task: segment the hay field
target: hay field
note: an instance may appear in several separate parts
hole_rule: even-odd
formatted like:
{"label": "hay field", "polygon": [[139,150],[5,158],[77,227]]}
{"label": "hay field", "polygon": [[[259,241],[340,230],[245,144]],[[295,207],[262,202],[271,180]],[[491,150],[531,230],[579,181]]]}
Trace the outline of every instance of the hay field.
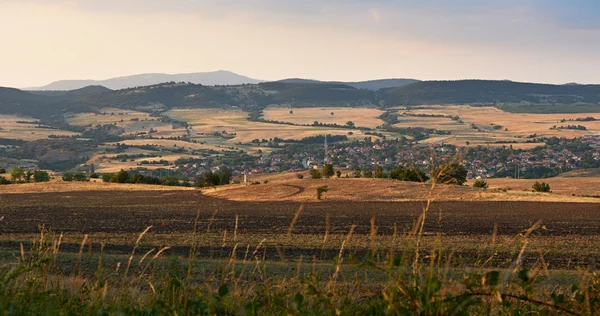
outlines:
{"label": "hay field", "polygon": [[98,191],[192,191],[198,189],[190,188],[153,185],[135,184],[127,184],[105,183],[100,181],[90,182],[72,182],[55,181],[47,183],[31,183],[0,186],[0,194],[23,194],[71,192]]}
{"label": "hay field", "polygon": [[100,111],[106,114],[90,113],[80,113],[67,117],[67,121],[71,124],[81,126],[114,124],[119,127],[124,129],[123,134],[128,135],[136,134],[142,132],[148,133],[152,128],[155,132],[151,135],[158,138],[163,137],[180,137],[188,135],[186,128],[173,128],[172,124],[161,122],[159,117],[154,117],[147,113],[131,110],[126,110],[109,108],[105,108]]}
{"label": "hay field", "polygon": [[[380,110],[372,108],[346,108],[334,107],[312,108],[289,108],[274,107],[263,110],[263,117],[267,120],[286,122],[297,124],[312,124],[316,121],[323,123],[344,125],[349,121],[355,122],[355,126],[362,127],[376,128],[384,123],[379,117],[384,112]],[[289,111],[293,111],[292,115]]]}
{"label": "hay field", "polygon": [[244,143],[248,143],[255,139],[269,139],[275,137],[286,139],[300,139],[311,136],[327,134],[338,135],[347,135],[351,130],[354,134],[353,137],[361,138],[365,136],[360,130],[338,129],[334,129],[322,127],[311,127],[276,124],[256,122],[252,122],[247,120],[248,113],[240,110],[208,109],[175,109],[164,114],[174,119],[188,122],[192,126],[193,132],[192,138],[201,138],[205,135],[210,135],[216,132],[220,133],[225,132],[229,134],[237,134],[229,139],[222,139],[221,142],[227,144]]}
{"label": "hay field", "polygon": [[[422,201],[428,199],[431,186],[432,185],[383,179],[328,179],[312,180],[307,178],[300,180],[278,175],[266,184],[244,186],[246,185],[233,185],[203,190],[203,194],[214,197],[237,201],[290,201],[305,202],[316,201],[316,187],[327,185],[330,190],[324,194],[326,200],[337,201],[392,201],[401,202]],[[512,190],[504,192],[493,188],[504,188],[506,185],[498,185],[490,178],[490,189],[484,190],[465,186],[439,185],[432,191],[432,195],[436,201],[507,201],[572,202],[600,203],[600,199],[577,196],[571,196],[572,192],[589,192],[581,189],[598,192],[600,188],[600,181],[589,180],[584,182],[572,181],[567,184],[557,185],[557,189],[552,194],[534,193],[529,190],[518,190],[516,185]],[[264,180],[269,179],[269,177],[250,177],[249,181]],[[531,186],[535,180],[521,183],[523,187]]]}
{"label": "hay field", "polygon": [[16,123],[19,121],[28,121],[26,122],[38,121],[36,119],[25,117],[9,115],[0,115],[0,138],[19,139],[27,141],[32,141],[42,139],[47,139],[49,135],[70,136],[77,135],[76,133],[61,130],[42,128],[36,128],[37,125],[33,124]]}
{"label": "hay field", "polygon": [[117,159],[111,159],[118,154],[113,154],[109,155],[99,155],[89,160],[95,164],[96,172],[103,173],[115,173],[124,170],[135,169],[139,167],[145,168],[150,170],[154,170],[162,168],[170,168],[173,166],[168,166],[156,164],[149,164],[139,165],[143,161],[157,161],[164,160],[172,163],[181,158],[187,158],[196,157],[196,156],[185,154],[172,154],[158,155],[158,157],[149,157],[130,159],[126,159],[126,161],[122,161]]}
{"label": "hay field", "polygon": [[154,118],[150,114],[133,110],[127,110],[111,108],[104,108],[99,111],[107,114],[87,113],[80,113],[66,117],[68,122],[73,125],[83,126],[92,125],[118,124],[122,121],[129,121],[132,119],[137,119],[141,120]]}
{"label": "hay field", "polygon": [[[541,136],[574,137],[582,136],[588,134],[600,133],[600,121],[580,122],[574,120],[578,118],[592,117],[600,119],[600,113],[550,114],[533,114],[513,113],[505,112],[496,108],[492,107],[450,106],[429,106],[421,108],[413,108],[410,113],[419,114],[433,114],[458,115],[468,125],[475,124],[482,129],[488,129],[499,137],[525,137],[535,133]],[[565,125],[582,125],[587,127],[588,131],[570,130],[550,130],[554,125],[558,126]],[[492,123],[504,127],[499,130],[494,130],[490,127]],[[564,122],[559,122],[563,119],[568,120]],[[567,121],[572,118],[574,121]],[[505,127],[508,131],[504,131]]]}
{"label": "hay field", "polygon": [[[558,195],[570,197],[574,194],[577,196],[596,196],[600,195],[600,178],[596,177],[559,177],[544,179],[486,179],[490,189],[510,189],[517,192],[524,192],[526,191],[531,192],[533,184],[537,181],[540,182],[545,182],[550,185],[553,196]],[[600,202],[600,199],[594,199],[599,202]]]}
{"label": "hay field", "polygon": [[[535,134],[539,137],[549,137],[553,136],[573,138],[589,134],[595,134],[600,133],[600,121],[592,121],[586,122],[574,121],[578,118],[592,117],[600,119],[600,113],[556,114],[529,114],[505,112],[493,107],[451,106],[437,106],[422,106],[413,108],[407,113],[418,114],[437,114],[459,116],[463,124],[453,121],[448,118],[436,117],[423,117],[401,116],[397,127],[426,127],[452,131],[452,135],[446,135],[426,140],[425,142],[443,142],[454,145],[471,147],[481,145],[498,146],[511,145],[515,148],[526,149],[532,148],[543,144],[536,144],[524,143],[528,136]],[[568,125],[581,125],[586,126],[588,130],[550,130],[554,126],[565,126]],[[471,128],[472,123],[476,125],[479,131]],[[398,113],[407,112],[402,109],[398,109]],[[513,141],[519,142],[516,144],[506,144]],[[495,130],[494,125],[502,127]]]}

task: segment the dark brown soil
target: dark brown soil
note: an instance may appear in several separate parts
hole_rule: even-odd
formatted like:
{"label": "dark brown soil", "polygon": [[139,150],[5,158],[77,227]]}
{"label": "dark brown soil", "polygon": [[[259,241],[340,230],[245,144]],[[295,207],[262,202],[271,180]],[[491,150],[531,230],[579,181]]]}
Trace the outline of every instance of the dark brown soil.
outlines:
{"label": "dark brown soil", "polygon": [[[244,233],[269,233],[276,234],[286,232],[293,217],[300,204],[296,202],[239,202],[223,200],[202,196],[193,191],[90,191],[88,192],[9,194],[2,195],[0,202],[0,218],[4,215],[4,220],[0,222],[0,233],[38,233],[40,224],[55,231],[91,233],[98,232],[139,232],[149,225],[154,225],[153,232],[178,232],[191,231],[198,211],[202,220],[207,220],[216,212],[213,228],[233,230],[235,223],[235,215],[239,215],[239,232]],[[464,201],[433,203],[427,218],[426,232],[439,232],[449,235],[491,235],[496,222],[499,235],[514,235],[541,219],[547,229],[544,235],[600,235],[600,204],[590,203],[494,202]],[[424,204],[416,202],[341,202],[324,201],[312,203],[307,203],[294,229],[296,233],[323,234],[326,215],[331,216],[331,233],[346,233],[350,225],[357,224],[357,233],[368,233],[370,229],[370,219],[375,215],[379,233],[386,234],[391,233],[395,222],[402,230],[410,229],[420,213]]]}

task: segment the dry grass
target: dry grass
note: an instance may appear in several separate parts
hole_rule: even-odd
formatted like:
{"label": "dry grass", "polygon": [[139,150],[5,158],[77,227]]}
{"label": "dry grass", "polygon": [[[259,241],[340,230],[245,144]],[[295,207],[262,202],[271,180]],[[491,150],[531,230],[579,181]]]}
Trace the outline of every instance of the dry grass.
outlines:
{"label": "dry grass", "polygon": [[134,169],[138,167],[143,167],[152,170],[163,168],[169,168],[169,166],[150,164],[138,165],[143,161],[157,161],[164,160],[172,163],[181,158],[185,158],[196,157],[196,156],[185,154],[168,154],[157,157],[148,157],[132,159],[128,159],[124,162],[119,160],[111,159],[111,158],[119,154],[113,154],[109,155],[99,155],[89,160],[95,163],[96,168],[96,172],[103,173],[113,173],[124,170]]}
{"label": "dry grass", "polygon": [[32,183],[0,186],[0,194],[30,193],[67,192],[94,191],[167,191],[196,190],[193,188],[164,186],[154,185],[105,183],[98,180],[88,182],[64,182],[60,180],[56,180],[48,183]]}
{"label": "dry grass", "polygon": [[137,119],[141,120],[154,118],[150,114],[142,112],[131,110],[127,110],[111,108],[104,108],[99,111],[104,112],[108,114],[82,113],[78,114],[67,117],[67,121],[71,124],[81,126],[94,125],[117,124],[121,122],[121,120],[125,121],[129,121],[132,119]]}
{"label": "dry grass", "polygon": [[[375,128],[385,122],[377,118],[384,112],[380,110],[372,108],[345,108],[335,107],[313,108],[294,108],[296,109],[274,107],[268,108],[263,111],[265,119],[274,121],[289,122],[296,124],[312,124],[316,121],[323,123],[344,125],[349,121],[355,122],[355,126]],[[292,109],[294,114],[289,114]]]}
{"label": "dry grass", "polygon": [[[559,122],[563,119],[567,120],[591,116],[600,119],[600,113],[558,114],[526,114],[505,112],[493,107],[449,106],[424,106],[411,109],[412,114],[438,114],[459,116],[464,124],[457,123],[447,118],[411,117],[400,117],[400,123],[395,126],[402,127],[414,127],[423,126],[445,130],[449,130],[453,132],[451,136],[443,136],[436,140],[451,144],[465,146],[467,140],[472,146],[489,144],[496,146],[509,145],[507,144],[493,144],[497,141],[512,141],[523,142],[527,136],[534,134],[547,137],[555,136],[572,138],[589,134],[600,133],[600,121],[582,122],[573,121]],[[556,125],[582,125],[587,127],[588,131],[570,130],[549,130]],[[537,144],[511,144],[516,148],[534,148]],[[470,128],[471,124],[475,124],[484,132],[478,132]],[[498,130],[493,129],[492,124],[503,126]],[[405,111],[399,110],[400,114]]]}
{"label": "dry grass", "polygon": [[[360,138],[365,136],[360,130],[352,130],[297,126],[274,124],[269,123],[253,122],[247,120],[248,113],[240,110],[206,109],[176,109],[165,113],[171,118],[188,122],[192,126],[195,139],[218,143],[235,144],[241,142],[248,143],[255,139],[269,139],[275,137],[286,139],[300,139],[311,136],[327,134],[338,135],[346,135],[350,131],[354,132],[354,137]],[[229,140],[220,138],[214,139],[207,139],[206,135],[211,135],[217,132],[221,133],[225,131],[229,134],[237,134]]]}
{"label": "dry grass", "polygon": [[0,115],[0,138],[19,139],[27,141],[32,141],[42,139],[46,139],[49,135],[72,136],[77,134],[75,133],[61,130],[41,128],[35,128],[38,125],[17,123],[17,121],[37,121],[37,119],[10,115]]}
{"label": "dry grass", "polygon": [[[260,181],[269,180],[268,184],[252,185],[233,185],[202,190],[206,195],[238,201],[316,201],[316,188],[327,184],[329,190],[325,195],[325,200],[348,201],[420,201],[427,200],[429,184],[424,184],[383,179],[323,179],[319,180],[303,179],[296,179],[296,174],[279,174],[273,177],[265,176],[252,177],[250,181]],[[500,182],[495,180],[507,181],[502,179],[490,179],[490,189],[484,190],[465,186],[443,185],[438,185],[433,193],[437,201],[528,201],[561,202],[583,202],[600,203],[600,199],[577,196],[572,196],[572,192],[577,192],[581,195],[587,192],[600,192],[600,181],[596,178],[574,179],[557,186],[555,190],[550,181],[554,194],[533,193],[530,189],[535,180],[517,180],[520,186],[514,185],[513,190],[502,191],[495,188],[505,188],[514,182]],[[524,189],[529,186],[529,190]]]}
{"label": "dry grass", "polygon": [[[567,177],[563,176],[559,177],[539,180],[533,179],[485,179],[491,189],[510,189],[513,191],[531,191],[533,185],[536,181],[550,184],[552,192],[551,196],[561,196],[570,197],[574,194],[580,196],[586,195],[591,196],[600,195],[600,178],[594,177]],[[600,202],[600,199],[595,199],[599,202]]]}

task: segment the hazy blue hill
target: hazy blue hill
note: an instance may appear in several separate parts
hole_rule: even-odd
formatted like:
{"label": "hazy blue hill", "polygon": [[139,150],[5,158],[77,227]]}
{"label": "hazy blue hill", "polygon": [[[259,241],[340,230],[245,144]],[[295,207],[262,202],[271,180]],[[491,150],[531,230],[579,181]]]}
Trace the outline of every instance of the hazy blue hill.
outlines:
{"label": "hazy blue hill", "polygon": [[222,70],[213,72],[204,72],[181,74],[169,74],[155,73],[141,74],[129,76],[117,77],[104,80],[65,80],[57,81],[42,87],[28,89],[31,90],[47,90],[54,91],[61,90],[63,91],[74,90],[89,86],[103,86],[112,89],[123,89],[135,87],[154,85],[166,82],[190,82],[195,84],[210,85],[208,86],[219,85],[255,84],[263,81],[254,79],[227,71]]}

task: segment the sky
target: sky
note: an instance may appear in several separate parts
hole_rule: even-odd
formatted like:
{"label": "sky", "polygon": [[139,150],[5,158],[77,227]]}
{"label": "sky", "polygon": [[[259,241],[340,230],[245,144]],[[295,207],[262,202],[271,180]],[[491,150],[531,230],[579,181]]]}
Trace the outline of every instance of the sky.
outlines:
{"label": "sky", "polygon": [[274,80],[299,77],[326,80],[355,81],[384,78],[413,78],[425,80],[490,79],[553,83],[600,83],[600,0],[271,0],[0,0],[0,86],[21,87],[41,86],[61,79],[100,79],[144,73],[182,73],[227,70],[261,80]]}

